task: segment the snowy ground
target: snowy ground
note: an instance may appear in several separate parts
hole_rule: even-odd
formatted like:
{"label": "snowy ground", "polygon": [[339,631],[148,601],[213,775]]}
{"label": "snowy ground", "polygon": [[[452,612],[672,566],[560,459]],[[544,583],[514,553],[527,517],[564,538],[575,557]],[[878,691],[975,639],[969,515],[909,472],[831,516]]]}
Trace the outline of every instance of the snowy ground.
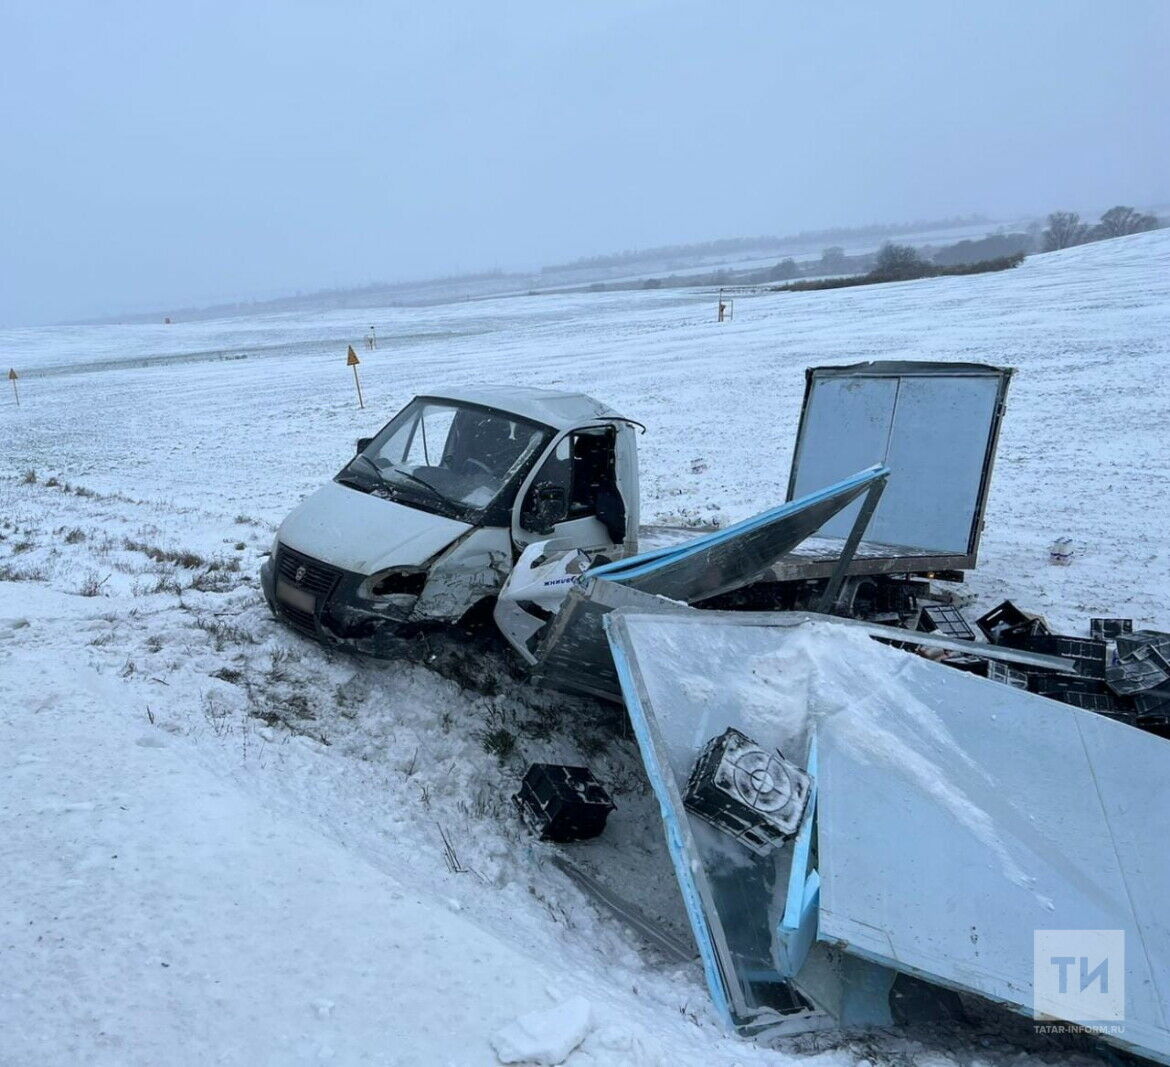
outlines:
{"label": "snowy ground", "polygon": [[[734,521],[783,499],[805,366],[894,357],[976,360],[1019,367],[1009,399],[979,568],[969,584],[984,607],[1007,595],[1071,633],[1085,632],[1089,615],[1114,614],[1170,625],[1170,390],[1170,235],[1156,232],[1031,259],[1015,272],[846,290],[737,299],[735,321],[718,326],[707,294],[647,292],[512,299],[432,308],[276,316],[163,326],[57,328],[0,332],[0,363],[20,371],[21,408],[5,399],[0,434],[0,899],[0,1064],[287,1062],[478,1064],[494,1062],[492,1036],[516,1016],[582,995],[592,1004],[587,1033],[570,1064],[845,1064],[869,1060],[947,1064],[1068,1062],[1063,1054],[1008,1046],[995,1034],[943,1032],[808,1039],[771,1052],[720,1034],[696,965],[671,966],[586,900],[519,826],[508,799],[529,759],[584,760],[614,789],[619,806],[603,839],[572,851],[581,864],[623,886],[649,886],[648,911],[681,930],[680,908],[632,743],[619,737],[603,752],[596,708],[541,696],[505,679],[493,696],[467,691],[417,664],[372,664],[325,651],[275,626],[260,603],[255,573],[277,521],[415,392],[485,380],[584,389],[648,425],[642,448],[644,521]],[[367,409],[358,411],[343,353],[374,322],[382,344],[361,363]],[[1063,534],[1077,547],[1070,568],[1048,566],[1048,543]],[[464,872],[448,869],[440,828],[450,837]],[[512,736],[516,749],[500,758],[487,747]]]}

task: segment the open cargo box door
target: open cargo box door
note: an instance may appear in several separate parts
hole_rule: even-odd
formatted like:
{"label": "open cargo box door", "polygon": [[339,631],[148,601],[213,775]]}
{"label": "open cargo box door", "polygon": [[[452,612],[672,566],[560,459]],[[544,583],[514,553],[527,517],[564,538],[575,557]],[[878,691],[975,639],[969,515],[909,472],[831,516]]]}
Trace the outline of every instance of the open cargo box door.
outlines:
{"label": "open cargo box door", "polygon": [[[938,569],[966,570],[975,566],[999,429],[1012,370],[979,364],[905,361],[886,361],[806,370],[806,387],[788,487],[789,500],[871,464],[885,464],[891,471],[888,485],[867,529],[865,555],[872,560],[877,545],[891,558],[936,557]],[[820,535],[829,539],[847,537],[859,505],[852,505],[826,524]]]}
{"label": "open cargo box door", "polygon": [[[1165,903],[1170,896],[1170,861],[1157,814],[1170,807],[1170,744],[1111,720],[952,669],[871,641],[869,624],[778,614],[770,616],[679,610],[647,616],[625,608],[607,615],[605,625],[635,734],[662,813],[666,838],[714,1003],[726,1022],[746,1036],[843,1025],[886,1025],[891,1017],[889,994],[899,973],[981,996],[1020,1012],[1102,1027],[1101,1040],[1170,1064],[1170,930]],[[731,726],[813,774],[815,796],[795,837],[766,855],[755,855],[690,812],[682,803],[688,777],[705,744]],[[1062,967],[1069,987],[1100,992],[1103,962],[1108,995],[1087,1014],[1059,994]]]}

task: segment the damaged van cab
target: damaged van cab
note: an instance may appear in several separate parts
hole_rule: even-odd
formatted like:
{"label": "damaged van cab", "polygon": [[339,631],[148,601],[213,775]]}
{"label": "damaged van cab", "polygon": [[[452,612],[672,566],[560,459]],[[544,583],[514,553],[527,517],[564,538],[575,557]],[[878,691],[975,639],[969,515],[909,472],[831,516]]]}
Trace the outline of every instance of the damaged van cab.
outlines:
{"label": "damaged van cab", "polygon": [[416,397],[374,437],[359,440],[357,453],[333,479],[301,503],[280,525],[271,553],[261,569],[262,586],[272,612],[304,634],[375,653],[392,648],[394,639],[428,624],[447,624],[489,613],[516,559],[529,544],[554,538],[557,546],[618,558],[637,551],[638,485],[635,424],[586,394],[490,386]]}

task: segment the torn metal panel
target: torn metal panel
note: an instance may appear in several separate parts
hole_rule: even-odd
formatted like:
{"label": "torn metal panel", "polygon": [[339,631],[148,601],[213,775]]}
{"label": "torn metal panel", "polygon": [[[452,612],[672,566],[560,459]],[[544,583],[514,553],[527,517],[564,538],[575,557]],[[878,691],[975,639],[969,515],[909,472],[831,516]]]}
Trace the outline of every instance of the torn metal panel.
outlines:
{"label": "torn metal panel", "polygon": [[[967,554],[940,555],[936,554],[925,555],[910,553],[904,547],[879,543],[865,538],[860,542],[847,570],[848,575],[900,574],[963,569],[972,565]],[[770,580],[783,581],[825,578],[830,576],[842,554],[846,539],[842,537],[827,537],[819,534],[808,538],[767,568],[766,577]],[[676,545],[696,535],[696,530],[677,527],[654,526],[642,528],[640,542],[646,550]]]}
{"label": "torn metal panel", "polygon": [[777,849],[762,857],[749,852],[685,809],[683,796],[694,762],[707,742],[730,727],[756,729],[760,743],[808,755],[799,738],[780,736],[775,729],[760,731],[709,686],[689,691],[668,680],[678,665],[672,657],[648,657],[627,632],[627,625],[652,616],[611,614],[606,624],[632,723],[652,786],[659,800],[669,849],[715,1006],[728,1025],[743,1029],[784,1025],[786,1011],[795,1008],[789,985],[774,963],[771,930],[780,913],[776,903],[781,887],[786,886],[792,849]]}
{"label": "torn metal panel", "polygon": [[623,699],[602,624],[603,616],[616,609],[659,615],[693,615],[706,620],[722,620],[734,626],[794,627],[810,621],[831,619],[844,626],[858,628],[876,640],[941,649],[1025,668],[1075,675],[1075,667],[1069,659],[930,633],[914,632],[861,620],[841,619],[809,612],[769,612],[701,611],[676,602],[599,580],[573,589],[549,627],[538,651],[535,682],[569,692],[580,692],[614,701]]}
{"label": "torn metal panel", "polygon": [[648,614],[671,614],[691,609],[680,603],[603,580],[596,580],[572,588],[547,630],[538,648],[532,677],[535,683],[566,692],[581,693],[616,702],[622,699],[620,686],[602,624],[603,617],[617,607],[626,607]]}
{"label": "torn metal panel", "polygon": [[[621,611],[608,615],[606,626],[635,733],[662,812],[668,846],[715,1006],[727,1023],[745,1036],[890,1022],[889,990],[895,976],[886,968],[850,957],[815,941],[816,872],[812,867],[812,800],[795,839],[760,856],[731,839],[685,807],[683,796],[692,767],[709,740],[730,728],[751,732],[761,746],[776,748],[814,767],[800,681],[777,708],[775,690],[753,691],[754,681],[734,678],[742,663],[771,656],[776,633],[768,627],[730,627],[715,617],[726,613],[689,612],[684,616],[646,616]],[[790,929],[780,930],[794,916]]]}
{"label": "torn metal panel", "polygon": [[[1112,959],[1113,968],[1125,967],[1126,1006],[1119,1033],[1104,1033],[1104,1040],[1170,1063],[1170,929],[1165,920],[1165,902],[1170,891],[1170,859],[1153,813],[1170,805],[1170,752],[1164,742],[1122,724],[1006,687],[998,687],[991,718],[987,682],[959,673],[941,678],[937,665],[913,658],[896,667],[897,683],[876,692],[871,672],[841,671],[832,703],[818,719],[820,935],[869,960],[1030,1012],[1033,1005],[1034,934],[1038,930],[1125,930],[1124,960]],[[1059,1005],[1047,1004],[1047,1014],[1059,1014]],[[1075,935],[1066,946],[1077,955]]]}
{"label": "torn metal panel", "polygon": [[[822,526],[827,519],[864,493],[875,501],[889,473],[885,468],[877,467],[857,473],[834,485],[720,531],[589,570],[574,585],[533,651],[515,639],[524,629],[504,614],[505,604],[499,605],[496,619],[519,653],[534,662],[536,680],[563,690],[584,692],[617,701],[619,689],[599,620],[614,606],[644,604],[651,593],[660,603],[646,611],[676,610],[675,602],[693,603],[750,583],[765,568]],[[857,522],[851,541],[855,546],[862,524]],[[839,567],[835,578],[844,576]]]}
{"label": "torn metal panel", "polygon": [[[873,462],[889,465],[895,473],[870,525],[868,539],[892,547],[891,556],[959,557],[956,569],[969,569],[975,563],[1001,418],[1012,370],[979,364],[897,361],[809,369],[789,484],[790,499]],[[845,537],[856,507],[850,508],[826,526],[825,536]]]}
{"label": "torn metal panel", "polygon": [[[620,609],[604,620],[636,736],[662,811],[668,844],[716,1005],[732,1025],[775,1008],[778,984],[787,984],[829,1019],[880,1023],[887,1017],[890,982],[895,971],[985,997],[1031,1014],[1035,930],[1123,930],[1125,938],[1126,1017],[1101,1039],[1170,1064],[1170,926],[1164,919],[1170,864],[1154,814],[1170,807],[1170,750],[1163,741],[1113,721],[945,667],[870,641],[872,625],[789,616],[769,623],[731,613],[689,612],[644,616]],[[698,750],[730,725],[792,756],[802,752],[817,789],[797,838],[767,858],[735,856],[724,839],[684,810],[680,793]],[[970,649],[970,642],[935,638]]]}
{"label": "torn metal panel", "polygon": [[[1169,977],[1170,941],[1158,912],[1134,908],[1132,884],[1170,889],[1170,865],[1141,812],[1159,809],[1170,793],[1167,752],[1135,730],[1003,686],[998,689],[991,717],[986,683],[963,674],[946,675],[926,660],[910,659],[896,667],[896,681],[880,686],[881,671],[846,666],[834,679],[834,692],[818,721],[820,793],[819,815],[820,937],[836,941],[867,959],[1028,1011],[1032,1005],[1033,935],[1036,929],[1124,929],[1135,947],[1155,941],[1160,962],[1154,971],[1141,952],[1126,959],[1131,1014],[1164,1027],[1159,997]],[[1131,848],[1123,855],[1110,809],[1120,803]],[[1151,791],[1141,803],[1132,794],[1137,780]]]}
{"label": "torn metal panel", "polygon": [[713,597],[750,583],[774,562],[823,526],[841,510],[890,476],[888,468],[876,466],[854,473],[806,495],[731,526],[684,543],[652,551],[592,569],[587,577],[606,579],[634,589],[690,603]]}

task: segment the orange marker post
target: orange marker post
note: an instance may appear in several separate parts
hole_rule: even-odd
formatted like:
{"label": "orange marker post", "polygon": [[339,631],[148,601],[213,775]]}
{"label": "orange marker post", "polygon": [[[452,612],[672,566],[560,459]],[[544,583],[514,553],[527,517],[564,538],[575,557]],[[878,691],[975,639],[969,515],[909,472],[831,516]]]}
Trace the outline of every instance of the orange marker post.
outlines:
{"label": "orange marker post", "polygon": [[353,370],[359,403],[359,407],[364,409],[364,403],[357,368],[360,362],[359,358],[351,345],[348,345],[347,365],[353,368]]}
{"label": "orange marker post", "polygon": [[11,381],[17,406],[20,406],[19,394],[17,385],[18,375],[14,368],[9,370],[8,377],[10,381]]}

